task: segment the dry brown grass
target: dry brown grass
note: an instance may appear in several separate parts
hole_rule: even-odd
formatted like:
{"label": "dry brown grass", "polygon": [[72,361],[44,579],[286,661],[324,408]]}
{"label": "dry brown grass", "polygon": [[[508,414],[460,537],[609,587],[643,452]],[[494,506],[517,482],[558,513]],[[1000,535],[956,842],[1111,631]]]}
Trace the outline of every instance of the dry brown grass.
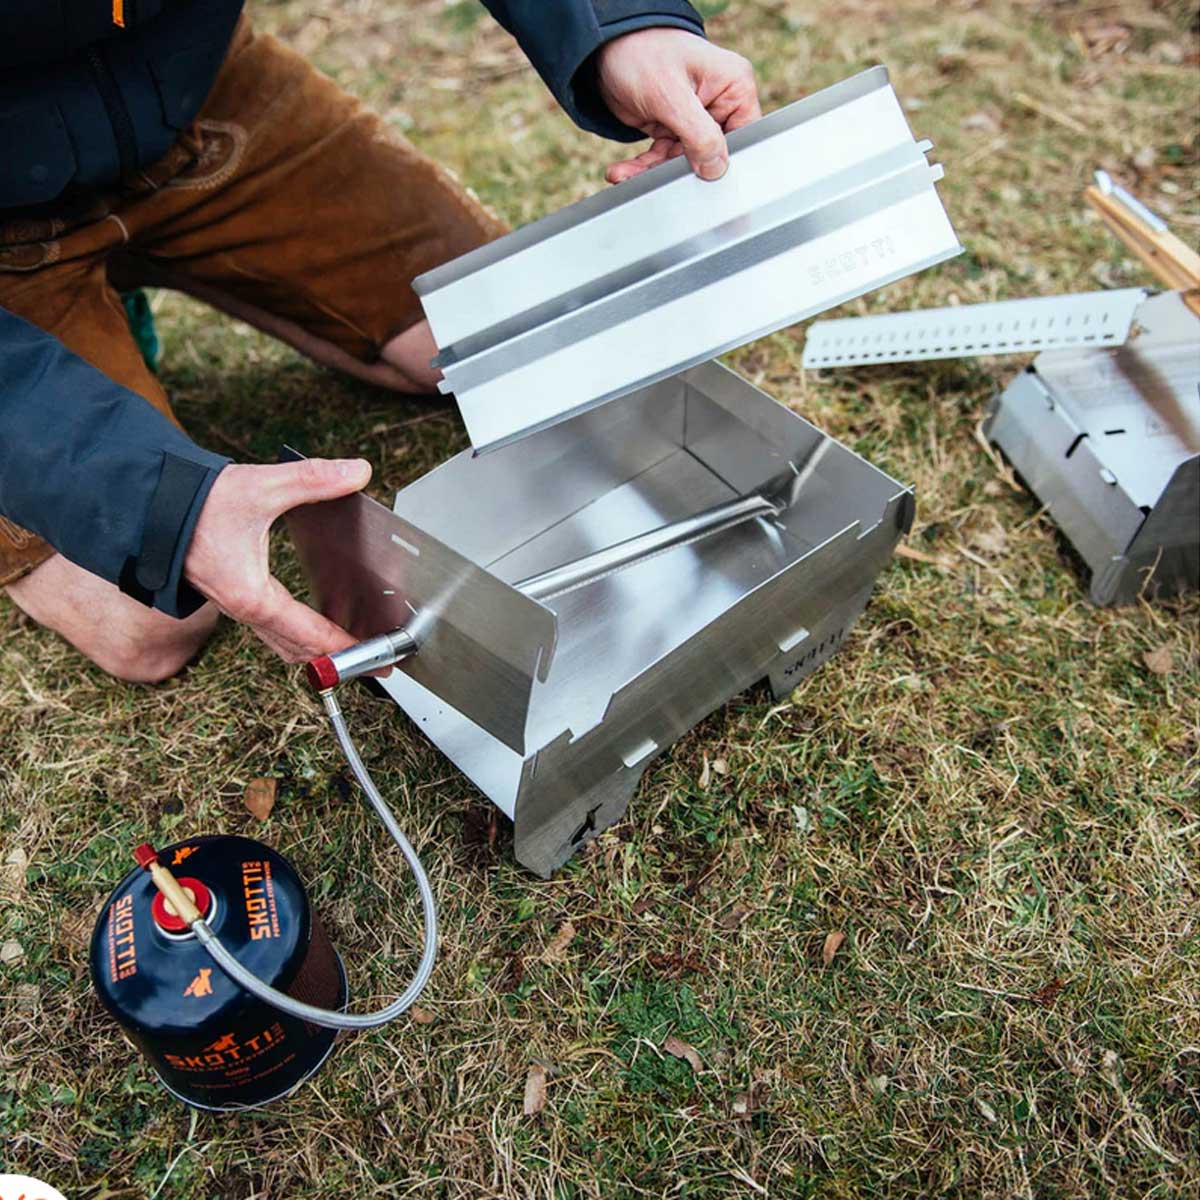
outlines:
{"label": "dry brown grass", "polygon": [[[1011,359],[923,365],[804,379],[800,329],[773,336],[730,357],[743,373],[915,488],[920,516],[911,542],[945,567],[898,559],[845,649],[782,706],[760,689],[732,702],[654,764],[626,820],[548,883],[516,868],[503,833],[490,845],[486,803],[388,707],[350,697],[354,728],[430,868],[446,922],[441,962],[424,1002],[432,1024],[401,1023],[346,1044],[313,1083],[279,1108],[236,1117],[193,1116],[165,1097],[92,999],[84,963],[90,923],[137,840],[221,830],[261,836],[296,861],[349,964],[358,1002],[381,997],[409,968],[419,929],[404,880],[382,895],[368,874],[394,865],[373,821],[330,781],[341,765],[310,696],[250,635],[229,627],[185,676],[159,689],[114,684],[0,601],[0,856],[28,855],[28,869],[4,868],[0,937],[24,952],[0,968],[3,1165],[48,1177],[71,1196],[216,1198],[753,1196],[1182,1197],[1200,1189],[1200,810],[1200,648],[1197,599],[1102,612],[1091,607],[1058,537],[1030,498],[1009,488],[973,436],[986,403],[1020,365]],[[1199,233],[1195,11],[1190,4],[766,0],[728,5],[709,30],[755,60],[769,108],[882,60],[947,170],[943,191],[968,255],[852,306],[864,311],[1147,282],[1079,202],[1096,164],[1133,183],[1194,243]],[[293,41],[518,224],[597,189],[608,148],[567,127],[504,36],[466,5],[429,0],[258,5],[258,21]],[[165,293],[157,298],[166,382],[200,440],[232,438],[267,459],[281,440],[371,457],[382,496],[465,444],[455,418],[330,378],[251,332]],[[282,799],[261,827],[240,804],[246,782],[273,774]],[[530,1063],[547,1068],[547,1106],[536,1119],[521,1114]],[[660,1050],[671,1032],[698,1049],[702,1071]],[[567,919],[578,934],[557,961],[541,953]],[[1148,671],[1143,655],[1166,644],[1174,657],[1168,675]],[[822,953],[831,930],[847,936],[828,967]],[[705,755],[729,765],[700,784]]]}

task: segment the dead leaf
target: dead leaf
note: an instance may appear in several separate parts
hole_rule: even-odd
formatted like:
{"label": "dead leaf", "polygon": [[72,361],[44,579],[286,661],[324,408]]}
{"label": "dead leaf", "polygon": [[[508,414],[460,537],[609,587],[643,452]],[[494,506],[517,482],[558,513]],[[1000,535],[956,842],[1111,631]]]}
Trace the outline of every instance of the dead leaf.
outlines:
{"label": "dead leaf", "polygon": [[1044,1007],[1049,1007],[1054,1001],[1065,986],[1065,982],[1060,978],[1056,978],[1030,995],[1030,1000],[1034,1003]]}
{"label": "dead leaf", "polygon": [[729,774],[729,767],[727,761],[721,757],[712,761],[712,770],[717,774],[723,776]]}
{"label": "dead leaf", "polygon": [[9,893],[15,897],[20,895],[24,891],[26,882],[26,873],[28,866],[28,857],[24,849],[20,847],[14,847],[6,857],[3,866],[0,870],[0,889]]}
{"label": "dead leaf", "polygon": [[1140,173],[1146,173],[1153,169],[1157,160],[1157,153],[1154,147],[1148,146],[1141,146],[1133,155],[1131,161]]}
{"label": "dead leaf", "polygon": [[1000,128],[997,120],[990,113],[983,111],[978,111],[961,120],[961,125],[964,129],[988,132],[996,132]]}
{"label": "dead leaf", "polygon": [[273,778],[265,777],[252,780],[245,789],[244,802],[246,808],[258,821],[265,821],[276,803],[277,781]]}
{"label": "dead leaf", "polygon": [[535,1062],[530,1066],[526,1081],[524,1094],[523,1111],[525,1116],[536,1116],[544,1109],[546,1101],[546,1070],[540,1063]]}
{"label": "dead leaf", "polygon": [[18,984],[15,990],[15,1001],[17,1010],[34,1016],[38,1012],[40,1005],[40,988],[35,984],[25,982]]}
{"label": "dead leaf", "polygon": [[978,549],[989,555],[996,556],[1002,555],[1007,547],[1007,533],[1001,525],[995,524],[989,528],[978,532],[972,537],[972,544]]}
{"label": "dead leaf", "polygon": [[732,930],[740,926],[744,920],[752,911],[748,906],[738,905],[721,917],[718,923],[723,929]]}
{"label": "dead leaf", "polygon": [[21,944],[14,940],[9,940],[0,945],[0,963],[7,964],[13,963],[18,961],[24,957],[24,950]]}
{"label": "dead leaf", "polygon": [[825,967],[829,967],[845,940],[845,933],[839,930],[830,932],[825,939],[822,952],[822,956]]}
{"label": "dead leaf", "polygon": [[418,1006],[414,1006],[409,1009],[409,1013],[413,1021],[419,1024],[426,1025],[433,1023],[436,1019],[434,1014],[425,1009]]}
{"label": "dead leaf", "polygon": [[647,955],[647,962],[653,969],[669,978],[680,978],[686,974],[702,972],[703,966],[699,950],[693,949],[682,955],[679,951],[652,952]]}
{"label": "dead leaf", "polygon": [[549,962],[563,961],[566,957],[566,953],[576,934],[576,930],[571,920],[566,920],[547,944],[542,956],[544,961]]}
{"label": "dead leaf", "polygon": [[68,946],[80,950],[89,945],[94,921],[86,910],[80,911],[69,909],[60,918],[58,927],[60,935]]}
{"label": "dead leaf", "polygon": [[1174,664],[1172,651],[1169,645],[1164,644],[1151,651],[1145,652],[1143,656],[1143,662],[1150,671],[1159,676],[1164,676],[1171,672]]}
{"label": "dead leaf", "polygon": [[976,1096],[975,1103],[982,1116],[990,1123],[994,1123],[997,1118],[996,1112],[991,1105]]}
{"label": "dead leaf", "polygon": [[743,1120],[748,1120],[754,1113],[762,1110],[769,1094],[770,1089],[765,1079],[755,1078],[747,1090],[735,1094],[731,1106],[733,1115]]}
{"label": "dead leaf", "polygon": [[523,955],[518,951],[511,955],[505,968],[499,979],[497,986],[499,991],[506,994],[514,992],[519,988],[524,978],[525,970]]}
{"label": "dead leaf", "polygon": [[711,776],[711,769],[709,760],[706,753],[703,757],[703,765],[701,773],[698,780],[698,785],[701,790],[707,789]]}
{"label": "dead leaf", "polygon": [[1109,1048],[1102,1052],[1100,1070],[1101,1074],[1110,1085],[1119,1088],[1121,1073],[1121,1060],[1117,1053]]}
{"label": "dead leaf", "polygon": [[687,1061],[694,1071],[698,1073],[702,1070],[703,1065],[700,1056],[693,1046],[683,1041],[674,1035],[669,1035],[665,1040],[662,1046],[663,1050],[674,1057]]}
{"label": "dead leaf", "polygon": [[896,547],[895,554],[899,557],[934,566],[944,570],[948,567],[947,561],[942,557],[930,555],[906,544],[901,544]]}

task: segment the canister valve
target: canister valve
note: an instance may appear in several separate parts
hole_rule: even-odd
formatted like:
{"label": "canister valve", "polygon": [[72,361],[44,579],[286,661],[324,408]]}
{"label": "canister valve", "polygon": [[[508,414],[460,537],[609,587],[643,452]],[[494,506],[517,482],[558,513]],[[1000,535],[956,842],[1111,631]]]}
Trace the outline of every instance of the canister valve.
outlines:
{"label": "canister valve", "polygon": [[202,914],[191,896],[184,889],[169,870],[158,862],[157,851],[146,842],[134,848],[133,854],[136,862],[150,873],[152,880],[166,902],[186,927],[190,927],[196,922],[202,920]]}

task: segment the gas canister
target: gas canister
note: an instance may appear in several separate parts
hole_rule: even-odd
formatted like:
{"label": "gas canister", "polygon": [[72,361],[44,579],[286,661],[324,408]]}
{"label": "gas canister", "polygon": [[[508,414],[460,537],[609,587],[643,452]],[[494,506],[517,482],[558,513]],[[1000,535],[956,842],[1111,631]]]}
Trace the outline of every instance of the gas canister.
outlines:
{"label": "gas canister", "polygon": [[[135,868],[122,880],[101,911],[91,940],[90,969],[99,997],[133,1043],[146,1055],[166,1088],[189,1105],[210,1110],[240,1109],[263,1104],[287,1094],[319,1067],[330,1052],[337,1032],[283,1012],[244,990],[215,965],[213,959],[142,868]],[[298,1001],[340,1011],[347,1002],[347,984],[343,966],[312,910],[298,875],[282,855],[255,840],[236,836],[200,836],[158,850],[157,862],[171,870],[206,922],[237,960],[263,981]]]}

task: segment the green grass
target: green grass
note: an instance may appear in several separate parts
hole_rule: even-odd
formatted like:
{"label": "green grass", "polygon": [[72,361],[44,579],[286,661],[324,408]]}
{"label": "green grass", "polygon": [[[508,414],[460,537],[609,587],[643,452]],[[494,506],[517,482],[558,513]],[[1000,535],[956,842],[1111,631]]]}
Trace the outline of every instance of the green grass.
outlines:
{"label": "green grass", "polygon": [[[988,401],[1022,364],[1013,359],[902,366],[807,378],[798,367],[804,331],[791,329],[729,356],[743,374],[917,490],[919,516],[909,543],[941,565],[897,558],[843,650],[781,705],[761,686],[733,700],[652,764],[626,818],[545,883],[515,865],[508,832],[489,838],[490,806],[390,707],[347,695],[355,733],[428,864],[445,922],[442,957],[422,1004],[431,1016],[347,1040],[313,1082],[279,1107],[237,1116],[193,1115],[166,1097],[92,997],[85,967],[90,925],[137,841],[220,830],[261,837],[295,861],[349,966],[359,1005],[385,998],[412,968],[420,925],[409,888],[378,828],[341,782],[342,764],[307,689],[245,631],[227,626],[185,675],[157,689],[116,684],[0,600],[0,925],[22,955],[0,965],[0,1168],[40,1174],[72,1197],[330,1200],[364,1196],[595,1197],[1185,1197],[1200,1189],[1200,644],[1196,598],[1096,611],[1056,530],[983,452],[974,434]],[[1082,206],[1081,190],[1098,164],[1136,186],[1194,244],[1200,231],[1194,12],[1182,3],[1088,6],[1008,0],[989,5],[766,0],[708,7],[711,33],[753,59],[770,109],[881,60],[948,173],[941,189],[968,254],[849,306],[863,312],[1150,282]],[[568,127],[500,32],[468,3],[258,4],[258,23],[287,37],[518,225],[599,188],[610,148]],[[338,380],[243,327],[163,292],[155,296],[165,378],[183,420],[202,443],[268,460],[283,439],[323,454],[363,454],[375,464],[374,494],[384,498],[466,444],[454,413]],[[280,780],[279,804],[261,825],[241,805],[246,782],[264,774]],[[537,1119],[521,1115],[526,1075],[535,1060],[548,1070],[547,1107]],[[696,1047],[701,1071],[662,1050],[669,1034]],[[560,960],[542,952],[567,919],[577,934]],[[1174,654],[1168,675],[1150,672],[1143,655],[1166,644]],[[1126,50],[1103,49],[1102,25],[1129,27]],[[297,566],[280,538],[279,571],[299,588]],[[828,967],[821,952],[832,930],[847,938]],[[1056,115],[1051,120],[1014,99],[1021,91]]]}

